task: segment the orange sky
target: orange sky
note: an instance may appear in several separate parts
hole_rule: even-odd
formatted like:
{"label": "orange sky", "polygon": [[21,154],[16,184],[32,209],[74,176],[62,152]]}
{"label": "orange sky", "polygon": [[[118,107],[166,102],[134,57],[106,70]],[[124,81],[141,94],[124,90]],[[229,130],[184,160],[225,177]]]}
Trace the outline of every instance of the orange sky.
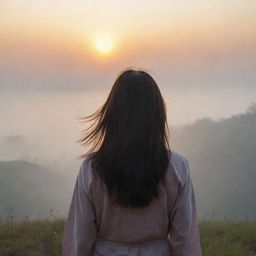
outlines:
{"label": "orange sky", "polygon": [[[254,68],[256,64],[256,0],[186,0],[180,1],[164,0],[160,1],[152,0],[131,1],[123,0],[96,1],[80,0],[73,1],[67,0],[0,0],[0,89],[5,92],[14,91],[26,92],[31,91],[47,92],[108,90],[119,71],[128,66],[143,68],[151,73],[166,93],[179,97],[185,93],[187,102],[191,102],[190,107],[200,101],[206,103],[205,98],[226,99],[221,108],[212,100],[213,106],[203,113],[201,104],[194,108],[193,114],[189,115],[191,120],[198,116],[203,116],[209,112],[209,116],[224,116],[221,109],[225,108],[225,115],[245,109],[251,101],[256,99],[256,91],[255,87],[256,79]],[[96,39],[102,36],[109,36],[113,41],[113,51],[106,55],[100,54],[96,49]],[[179,98],[177,106],[181,109],[183,100]],[[184,110],[182,122],[188,120]],[[179,115],[178,109],[176,113],[177,119]]]}
{"label": "orange sky", "polygon": [[[167,117],[170,125],[188,124],[198,118],[209,117],[215,120],[245,111],[252,101],[256,101],[256,77],[255,73],[256,59],[256,0],[184,0],[180,1],[168,0],[92,0],[0,0],[0,115],[4,121],[0,127],[0,140],[6,136],[21,135],[32,145],[28,155],[54,159],[59,150],[60,157],[76,155],[80,147],[74,143],[79,136],[78,130],[80,127],[76,121],[76,117],[90,114],[102,105],[108,94],[116,76],[124,67],[131,66],[145,69],[154,77],[160,88],[167,105]],[[113,39],[113,51],[107,55],[101,54],[96,50],[95,40],[102,36],[107,36]],[[13,149],[8,153],[5,148],[1,159],[13,158],[14,154]]]}
{"label": "orange sky", "polygon": [[2,0],[0,12],[0,28],[2,32],[2,42],[11,40],[20,41],[37,41],[36,44],[46,44],[54,47],[74,50],[79,54],[86,52],[97,58],[95,48],[95,39],[103,34],[112,37],[116,47],[113,51],[114,58],[121,58],[129,51],[146,51],[150,48],[164,51],[170,47],[174,50],[182,46],[190,46],[208,49],[224,50],[236,47],[238,51],[246,46],[256,42],[256,0],[227,0],[223,1],[217,0],[202,1],[204,0],[166,1],[145,0],[139,1],[112,0],[106,1],[70,1],[64,0],[60,1],[38,0]]}

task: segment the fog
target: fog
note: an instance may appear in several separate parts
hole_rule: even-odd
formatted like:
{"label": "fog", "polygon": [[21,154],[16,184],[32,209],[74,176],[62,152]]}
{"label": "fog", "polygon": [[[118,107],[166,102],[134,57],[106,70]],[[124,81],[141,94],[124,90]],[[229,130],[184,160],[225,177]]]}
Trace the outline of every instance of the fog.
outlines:
{"label": "fog", "polygon": [[[240,218],[252,218],[256,215],[252,195],[255,191],[255,168],[253,164],[255,156],[255,115],[248,111],[256,100],[256,77],[255,73],[256,59],[256,24],[255,15],[256,3],[252,0],[221,1],[217,0],[201,1],[146,1],[131,1],[126,7],[123,1],[111,0],[107,2],[97,1],[32,1],[11,0],[0,2],[0,177],[0,212],[4,215],[5,208],[13,207],[19,217],[29,214],[35,218],[41,214],[46,217],[48,209],[53,208],[61,215],[65,216],[72,193],[75,178],[81,161],[77,157],[87,150],[77,143],[86,127],[79,122],[78,118],[91,114],[104,103],[119,72],[125,68],[132,67],[142,69],[150,73],[156,81],[166,102],[168,123],[171,131],[171,146],[187,156],[191,164],[200,217],[204,217],[216,210],[215,218],[223,218],[226,214]],[[95,49],[95,39],[103,35],[109,36],[113,42],[113,50],[105,55]],[[38,197],[44,202],[39,206]]]}
{"label": "fog", "polygon": [[[10,108],[6,106],[4,120],[1,126],[0,150],[1,154],[0,168],[1,184],[1,194],[0,198],[1,206],[0,216],[7,217],[12,207],[15,218],[23,218],[28,215],[32,218],[48,217],[52,208],[54,216],[66,217],[76,177],[82,160],[77,157],[87,150],[77,143],[85,126],[78,122],[78,118],[91,113],[103,103],[108,92],[104,91],[102,94],[90,92],[86,95],[81,93],[58,94],[52,95],[41,94],[25,95],[18,104],[12,103]],[[256,148],[255,134],[256,120],[256,108],[254,102],[245,111],[225,118],[219,118],[215,120],[208,118],[199,118],[186,124],[181,124],[181,117],[175,124],[175,119],[168,114],[169,119],[173,118],[172,125],[168,125],[171,132],[170,142],[171,148],[183,154],[189,160],[195,193],[198,203],[198,214],[201,219],[213,218],[218,219],[254,219],[256,215],[255,200],[252,196],[255,192],[255,168],[254,163]],[[184,122],[188,109],[184,109]]]}

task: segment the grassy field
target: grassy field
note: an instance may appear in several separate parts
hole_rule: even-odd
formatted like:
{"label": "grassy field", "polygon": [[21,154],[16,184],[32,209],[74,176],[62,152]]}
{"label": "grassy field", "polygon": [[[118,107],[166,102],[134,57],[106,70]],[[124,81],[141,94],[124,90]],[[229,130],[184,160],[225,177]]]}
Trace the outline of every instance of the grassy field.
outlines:
{"label": "grassy field", "polygon": [[[64,219],[53,218],[55,219],[48,218],[50,219],[36,220],[32,220],[14,221],[10,219],[0,222],[0,256],[61,256],[62,241],[64,226]],[[256,256],[256,221],[245,222],[223,221],[200,221],[200,231],[203,254],[205,256]]]}

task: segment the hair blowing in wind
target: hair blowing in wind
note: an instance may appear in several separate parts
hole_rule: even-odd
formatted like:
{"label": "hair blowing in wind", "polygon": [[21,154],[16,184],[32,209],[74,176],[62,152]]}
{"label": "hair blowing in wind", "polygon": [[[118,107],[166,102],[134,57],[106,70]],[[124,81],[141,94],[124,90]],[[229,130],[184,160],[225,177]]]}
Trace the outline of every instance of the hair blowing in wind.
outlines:
{"label": "hair blowing in wind", "polygon": [[79,158],[88,156],[92,158],[92,167],[94,172],[97,172],[103,185],[105,185],[113,202],[125,207],[130,207],[135,208],[148,206],[153,198],[159,198],[160,194],[158,187],[160,181],[163,181],[170,161],[171,152],[168,140],[169,130],[166,118],[166,105],[157,84],[150,74],[142,70],[126,69],[121,72],[116,79],[112,87],[106,102],[95,112],[88,116],[80,118],[83,122],[93,121],[93,124],[83,131],[83,137],[78,141],[84,146],[89,144],[93,144],[90,150]]}

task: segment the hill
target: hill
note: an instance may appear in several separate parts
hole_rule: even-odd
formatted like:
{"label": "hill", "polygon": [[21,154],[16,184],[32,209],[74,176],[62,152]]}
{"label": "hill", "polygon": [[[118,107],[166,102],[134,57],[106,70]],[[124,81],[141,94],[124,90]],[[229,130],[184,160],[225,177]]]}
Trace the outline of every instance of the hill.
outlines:
{"label": "hill", "polygon": [[48,216],[52,208],[59,216],[66,207],[66,201],[70,194],[66,191],[66,187],[62,184],[67,184],[67,180],[53,171],[32,163],[26,161],[16,160],[11,161],[0,161],[0,206],[1,204],[0,215],[4,218],[12,208],[13,215],[17,218],[24,217],[29,214],[33,218],[39,218]]}
{"label": "hill", "polygon": [[[256,219],[256,174],[255,160],[256,158],[256,107],[250,109],[245,113],[240,114],[216,121],[206,118],[196,120],[194,123],[182,126],[171,127],[171,147],[186,156],[189,161],[194,188],[197,201],[198,213],[200,219],[222,220],[229,219],[239,220]],[[13,214],[18,218],[22,218],[28,214],[32,217],[38,218],[48,216],[52,208],[55,215],[62,217],[66,216],[72,195],[76,172],[69,172],[70,169],[63,158],[61,164],[65,169],[58,171],[25,161],[17,160],[0,162],[0,215],[5,216],[8,212],[10,208],[13,208]]]}
{"label": "hill", "polygon": [[228,218],[239,219],[256,218],[256,196],[256,167],[255,163],[256,155],[256,111],[254,109],[242,114],[235,115],[229,118],[216,121],[206,118],[198,120],[192,124],[179,127],[172,128],[172,144],[176,150],[182,152],[189,160],[196,195],[198,202],[199,213],[202,218],[211,218],[222,219]]}

